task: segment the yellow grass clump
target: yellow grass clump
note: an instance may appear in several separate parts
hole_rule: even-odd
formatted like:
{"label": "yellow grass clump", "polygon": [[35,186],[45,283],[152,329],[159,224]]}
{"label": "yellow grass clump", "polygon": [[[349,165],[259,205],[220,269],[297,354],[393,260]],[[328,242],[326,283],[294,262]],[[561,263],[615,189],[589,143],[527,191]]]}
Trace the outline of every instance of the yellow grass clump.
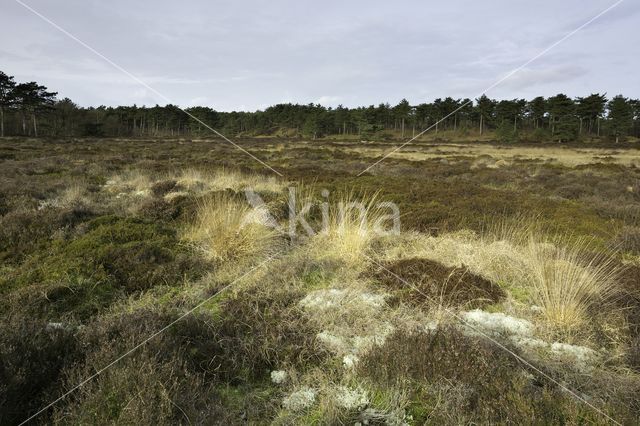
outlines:
{"label": "yellow grass clump", "polygon": [[569,332],[584,325],[588,318],[590,309],[606,310],[611,297],[616,293],[616,280],[620,271],[612,257],[601,254],[589,254],[590,242],[582,238],[569,246],[557,246],[553,244],[539,244],[532,242],[526,247],[527,271],[525,278],[530,287],[533,301],[542,308],[542,313],[547,323],[564,331]]}
{"label": "yellow grass clump", "polygon": [[196,221],[185,231],[184,238],[192,243],[207,259],[217,262],[229,261],[247,257],[263,255],[276,246],[278,234],[275,230],[266,226],[262,221],[262,212],[256,210],[247,204],[223,195],[218,195],[206,198],[198,205]]}
{"label": "yellow grass clump", "polygon": [[131,170],[117,174],[106,182],[105,189],[109,192],[119,195],[128,195],[145,196],[150,194],[150,188],[152,184],[151,178],[146,174],[138,170]]}
{"label": "yellow grass clump", "polygon": [[369,263],[365,253],[375,238],[389,231],[391,220],[391,210],[378,202],[376,194],[369,197],[365,196],[358,198],[353,192],[338,196],[339,201],[328,206],[328,211],[323,222],[322,230],[315,235],[312,244],[314,248],[322,252],[324,256],[337,259],[354,266]]}

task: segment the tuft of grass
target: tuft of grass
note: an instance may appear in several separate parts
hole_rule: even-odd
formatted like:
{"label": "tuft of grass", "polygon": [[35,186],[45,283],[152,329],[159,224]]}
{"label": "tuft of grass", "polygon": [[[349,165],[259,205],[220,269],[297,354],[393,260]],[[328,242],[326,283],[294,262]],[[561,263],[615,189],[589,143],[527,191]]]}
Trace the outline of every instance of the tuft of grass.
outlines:
{"label": "tuft of grass", "polygon": [[581,327],[588,320],[590,311],[594,309],[606,309],[606,305],[617,292],[617,280],[620,274],[618,264],[613,257],[600,253],[592,254],[589,239],[579,239],[569,246],[531,242],[526,246],[527,272],[526,279],[531,287],[533,301],[541,307],[544,318],[549,325],[560,330],[567,331]]}
{"label": "tuft of grass", "polygon": [[197,209],[195,222],[185,231],[184,238],[189,241],[203,254],[206,259],[216,262],[221,262],[262,255],[274,248],[278,243],[278,233],[264,224],[263,219],[264,212],[251,208],[248,204],[243,203],[224,194],[216,193],[211,197],[207,197],[201,200]]}
{"label": "tuft of grass", "polygon": [[496,223],[491,229],[495,238],[512,242],[520,253],[522,261],[520,279],[532,302],[542,308],[542,314],[546,323],[554,329],[567,333],[582,328],[589,318],[591,311],[597,309],[601,312],[613,309],[612,299],[618,291],[618,280],[622,271],[616,258],[603,251],[599,250],[593,238],[565,235],[546,237],[543,229],[537,224],[536,218],[519,215],[511,222]]}
{"label": "tuft of grass", "polygon": [[139,170],[131,170],[117,174],[107,181],[104,188],[109,192],[117,194],[129,194],[137,196],[149,196],[151,184],[152,185],[150,177],[146,174]]}
{"label": "tuft of grass", "polygon": [[312,245],[315,249],[321,251],[325,257],[339,259],[347,265],[356,266],[366,264],[368,259],[364,256],[374,240],[383,233],[390,211],[379,205],[377,199],[377,193],[370,196],[366,195],[359,197],[353,192],[346,193],[342,192],[337,196],[338,202],[330,206],[327,217],[321,231],[314,238]]}

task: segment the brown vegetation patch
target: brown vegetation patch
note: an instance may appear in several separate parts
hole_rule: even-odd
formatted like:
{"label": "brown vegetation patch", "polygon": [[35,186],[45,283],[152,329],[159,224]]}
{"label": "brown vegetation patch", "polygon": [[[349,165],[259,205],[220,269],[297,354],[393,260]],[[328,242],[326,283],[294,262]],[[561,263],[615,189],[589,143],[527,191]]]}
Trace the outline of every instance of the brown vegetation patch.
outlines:
{"label": "brown vegetation patch", "polygon": [[164,180],[156,182],[151,186],[151,191],[153,195],[157,197],[161,197],[165,195],[170,192],[181,188],[176,188],[178,185],[176,180],[171,179],[169,180]]}
{"label": "brown vegetation patch", "polygon": [[388,263],[375,272],[374,276],[384,285],[402,300],[412,304],[419,304],[431,301],[441,302],[446,305],[461,306],[476,308],[501,301],[505,296],[504,291],[497,285],[479,276],[474,274],[465,267],[447,267],[435,261],[422,258],[411,258]]}
{"label": "brown vegetation patch", "polygon": [[616,238],[615,242],[615,246],[619,247],[620,250],[628,252],[632,254],[636,255],[640,254],[640,227],[636,226],[625,226],[620,232]]}
{"label": "brown vegetation patch", "polygon": [[[398,331],[388,338],[383,346],[363,357],[358,366],[358,372],[383,388],[401,384],[408,385],[411,390],[408,395],[411,401],[408,410],[416,424],[553,423],[572,423],[572,419],[597,423],[605,420],[599,413],[566,393],[545,378],[537,375],[535,371],[529,372],[512,356],[488,340],[467,336],[453,328],[442,328],[427,333],[419,332]],[[603,398],[593,399],[599,408],[619,419],[621,413],[628,415],[639,407],[634,402],[636,389],[632,387],[621,392],[618,400],[606,396],[606,379],[602,377],[592,377],[589,392],[593,398],[599,387]],[[558,377],[558,372],[536,365],[538,369],[550,377]]]}

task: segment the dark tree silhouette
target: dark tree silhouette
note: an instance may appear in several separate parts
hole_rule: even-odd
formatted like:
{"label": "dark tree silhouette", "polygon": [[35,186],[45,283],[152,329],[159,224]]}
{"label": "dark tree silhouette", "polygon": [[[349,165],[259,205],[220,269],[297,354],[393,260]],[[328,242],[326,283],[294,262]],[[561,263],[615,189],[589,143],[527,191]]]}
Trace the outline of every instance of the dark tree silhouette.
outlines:
{"label": "dark tree silhouette", "polygon": [[5,133],[4,122],[5,124],[4,114],[5,116],[5,110],[11,107],[15,101],[14,96],[14,92],[15,86],[14,77],[8,75],[1,71],[0,72],[0,137],[4,137]]}

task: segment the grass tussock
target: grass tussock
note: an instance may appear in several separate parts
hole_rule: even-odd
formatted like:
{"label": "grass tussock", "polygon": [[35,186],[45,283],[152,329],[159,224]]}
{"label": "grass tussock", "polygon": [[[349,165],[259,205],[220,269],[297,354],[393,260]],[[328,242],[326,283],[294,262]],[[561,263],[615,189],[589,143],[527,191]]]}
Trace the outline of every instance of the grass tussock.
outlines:
{"label": "grass tussock", "polygon": [[325,217],[321,231],[316,234],[312,243],[312,248],[318,251],[328,258],[338,259],[346,264],[358,267],[368,263],[367,254],[368,250],[375,239],[391,231],[390,226],[392,219],[390,210],[378,203],[377,195],[360,197],[352,192],[339,194],[336,198],[338,202],[332,205]]}
{"label": "grass tussock", "polygon": [[526,262],[528,269],[525,279],[530,285],[532,297],[535,304],[541,307],[546,322],[551,326],[567,332],[580,328],[588,321],[590,312],[594,310],[612,309],[611,299],[618,291],[618,280],[620,269],[614,258],[604,254],[592,254],[589,240],[582,239],[569,246],[550,244],[529,243],[526,247]]}
{"label": "grass tussock", "polygon": [[[505,221],[495,224],[489,234],[501,241],[509,241],[516,245],[522,259],[521,284],[527,291],[532,302],[540,308],[545,321],[551,328],[562,331],[567,334],[582,328],[596,310],[600,313],[614,310],[613,298],[620,292],[619,280],[622,271],[616,258],[596,245],[593,238],[566,236],[548,236],[537,224],[534,218],[520,216],[510,222]],[[615,317],[616,312],[611,312],[611,317]]]}
{"label": "grass tussock", "polygon": [[277,248],[279,234],[263,222],[263,212],[254,209],[249,205],[224,194],[216,194],[201,200],[198,206],[194,223],[184,233],[183,238],[188,241],[209,260],[217,262],[222,262],[241,259],[254,256],[261,256]]}
{"label": "grass tussock", "polygon": [[149,175],[139,170],[131,170],[119,173],[111,177],[105,184],[105,189],[109,192],[117,195],[118,196],[130,195],[137,196],[144,196],[149,195],[152,182],[152,180]]}

